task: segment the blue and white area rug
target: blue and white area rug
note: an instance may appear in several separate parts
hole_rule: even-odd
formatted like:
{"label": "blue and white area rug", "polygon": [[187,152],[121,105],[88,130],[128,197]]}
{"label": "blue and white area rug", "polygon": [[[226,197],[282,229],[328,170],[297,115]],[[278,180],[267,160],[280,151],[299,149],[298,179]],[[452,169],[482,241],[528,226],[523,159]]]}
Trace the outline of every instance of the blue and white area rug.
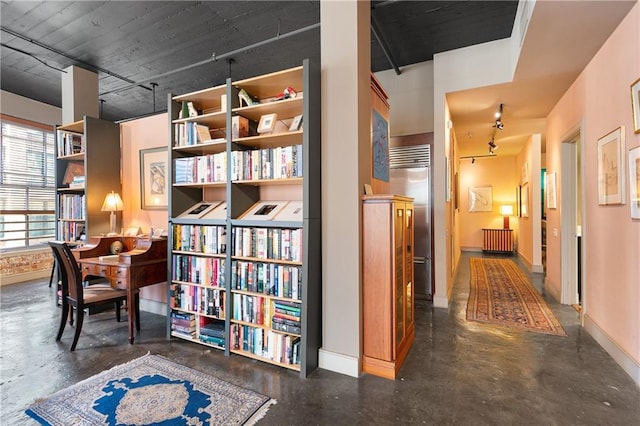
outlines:
{"label": "blue and white area rug", "polygon": [[44,425],[251,425],[261,418],[275,401],[266,396],[234,385],[187,367],[175,363],[157,355],[146,355],[96,375],[34,403],[26,410],[27,414]]}

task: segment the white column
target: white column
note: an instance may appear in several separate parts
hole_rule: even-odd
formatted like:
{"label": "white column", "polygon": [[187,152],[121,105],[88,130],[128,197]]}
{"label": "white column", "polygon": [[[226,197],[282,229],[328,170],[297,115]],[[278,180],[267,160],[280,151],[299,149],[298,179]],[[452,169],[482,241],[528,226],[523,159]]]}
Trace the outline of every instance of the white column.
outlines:
{"label": "white column", "polygon": [[77,121],[82,120],[85,115],[94,118],[99,118],[98,97],[98,77],[96,73],[76,66],[68,66],[62,74],[62,124],[68,124]]}
{"label": "white column", "polygon": [[371,112],[370,87],[370,1],[338,1],[322,0],[320,6],[321,27],[322,143],[322,229],[323,343],[319,356],[320,367],[356,377],[360,374],[361,338],[361,197],[363,184],[369,180],[370,170],[370,116]]}

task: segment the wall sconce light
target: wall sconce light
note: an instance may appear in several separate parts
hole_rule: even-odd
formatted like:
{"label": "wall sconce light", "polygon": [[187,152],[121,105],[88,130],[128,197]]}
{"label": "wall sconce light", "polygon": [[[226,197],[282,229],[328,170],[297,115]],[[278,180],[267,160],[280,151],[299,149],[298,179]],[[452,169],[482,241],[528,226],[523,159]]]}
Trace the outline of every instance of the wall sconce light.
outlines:
{"label": "wall sconce light", "polygon": [[503,227],[504,229],[508,229],[510,228],[509,223],[509,217],[514,214],[513,213],[513,206],[511,205],[501,205],[500,208],[500,213],[503,217]]}
{"label": "wall sconce light", "polygon": [[107,195],[102,206],[101,211],[110,211],[110,231],[106,236],[112,236],[119,235],[116,231],[116,218],[115,211],[122,211],[124,208],[123,202],[119,194],[113,191]]}

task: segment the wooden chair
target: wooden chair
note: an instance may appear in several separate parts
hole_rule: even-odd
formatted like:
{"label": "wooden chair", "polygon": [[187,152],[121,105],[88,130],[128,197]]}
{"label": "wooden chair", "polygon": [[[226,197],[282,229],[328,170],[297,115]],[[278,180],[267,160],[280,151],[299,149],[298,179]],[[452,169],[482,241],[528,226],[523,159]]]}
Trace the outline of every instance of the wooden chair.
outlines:
{"label": "wooden chair", "polygon": [[[73,325],[73,308],[76,312],[76,329],[73,342],[70,350],[74,352],[83,323],[84,309],[113,302],[116,309],[116,320],[120,322],[120,308],[121,302],[127,299],[126,291],[113,288],[107,280],[84,286],[80,269],[68,245],[60,241],[50,241],[49,243],[59,266],[59,270],[62,286],[62,315],[56,341],[61,339],[68,317],[71,325]],[[135,298],[136,320],[136,329],[140,330],[139,313],[139,299],[137,293]],[[133,308],[128,305],[128,309]]]}

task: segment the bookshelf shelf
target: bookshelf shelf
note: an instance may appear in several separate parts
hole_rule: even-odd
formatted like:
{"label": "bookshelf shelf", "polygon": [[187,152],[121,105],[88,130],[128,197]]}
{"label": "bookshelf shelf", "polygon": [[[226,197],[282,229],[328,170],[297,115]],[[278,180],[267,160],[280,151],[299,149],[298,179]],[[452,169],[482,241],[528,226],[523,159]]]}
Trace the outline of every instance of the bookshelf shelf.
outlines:
{"label": "bookshelf shelf", "polygon": [[280,179],[267,179],[245,180],[238,180],[232,181],[233,184],[254,186],[258,186],[287,185],[296,185],[302,183],[303,178],[284,178]]}
{"label": "bookshelf shelf", "polygon": [[293,145],[301,143],[303,132],[303,130],[295,130],[297,131],[273,133],[233,139],[233,142],[246,147],[255,148],[269,148]]}
{"label": "bookshelf shelf", "polygon": [[235,354],[241,355],[252,359],[267,363],[281,367],[294,370],[296,371],[300,371],[300,367],[297,365],[283,363],[279,362],[254,354],[250,352],[237,349],[234,349],[230,351]]}
{"label": "bookshelf shelf", "polygon": [[58,160],[77,161],[84,161],[84,152],[79,152],[79,153],[67,155],[62,155],[57,157]]}
{"label": "bookshelf shelf", "polygon": [[[169,98],[170,148],[170,168],[168,176],[172,176],[169,198],[169,222],[173,232],[169,232],[169,245],[172,249],[169,261],[168,293],[170,299],[186,285],[196,290],[218,288],[224,295],[225,319],[216,324],[224,324],[225,355],[236,354],[299,372],[304,378],[317,367],[321,336],[320,301],[320,122],[320,72],[318,66],[305,60],[302,66],[235,82],[230,79],[223,85]],[[225,227],[225,253],[214,254],[190,251],[176,245],[176,241],[206,241],[192,229],[189,237],[183,234],[185,227],[210,226]],[[238,232],[254,232],[254,228],[268,229],[271,237],[280,239],[265,258],[262,252],[234,251]],[[225,141],[177,146],[188,126],[187,122],[208,125],[210,131],[224,129]],[[297,220],[276,220],[272,217],[256,216],[258,202],[297,201],[294,208],[302,208],[303,214],[287,216]],[[205,275],[204,282],[200,271],[197,279],[177,276],[178,268],[204,261],[193,258],[210,259],[224,263],[224,270],[215,278]],[[227,210],[223,218],[179,217],[204,200],[224,200]],[[260,307],[279,309],[275,319],[269,313],[267,325],[238,320],[248,313],[241,303],[260,303]],[[256,129],[261,116],[276,113],[278,122],[273,133],[257,134]],[[215,182],[185,183],[204,169],[202,163],[215,167]],[[238,337],[250,335],[254,344],[265,346],[248,350],[238,345]],[[239,93],[243,90],[260,103],[242,107]],[[187,313],[194,316],[197,331],[200,321],[217,321],[191,309]],[[287,354],[277,359],[267,349],[267,341],[271,352],[275,346],[287,348]],[[197,117],[179,118],[188,107],[203,112]],[[301,129],[287,131],[296,116],[304,117]],[[274,100],[290,86],[297,96],[280,100]],[[246,272],[255,275],[259,287],[247,287]],[[183,334],[175,337],[203,344],[197,337],[189,338]],[[175,312],[184,312],[183,308],[169,309],[169,317]],[[174,336],[168,320],[167,335]],[[190,129],[203,133],[205,129],[195,126]],[[244,216],[252,216],[251,220],[238,219]],[[296,251],[298,257],[291,257],[291,250]],[[208,168],[205,176],[213,176]],[[288,238],[294,236],[295,246]]]}
{"label": "bookshelf shelf", "polygon": [[170,336],[196,343],[213,348],[220,350],[225,350],[225,348],[220,346],[204,342],[196,338],[190,337],[185,336],[174,332],[172,332]]}
{"label": "bookshelf shelf", "polygon": [[295,98],[282,100],[278,101],[261,103],[243,107],[234,108],[232,112],[255,121],[259,121],[261,116],[266,114],[277,113],[277,120],[290,119],[301,112],[303,101],[302,95]]}

